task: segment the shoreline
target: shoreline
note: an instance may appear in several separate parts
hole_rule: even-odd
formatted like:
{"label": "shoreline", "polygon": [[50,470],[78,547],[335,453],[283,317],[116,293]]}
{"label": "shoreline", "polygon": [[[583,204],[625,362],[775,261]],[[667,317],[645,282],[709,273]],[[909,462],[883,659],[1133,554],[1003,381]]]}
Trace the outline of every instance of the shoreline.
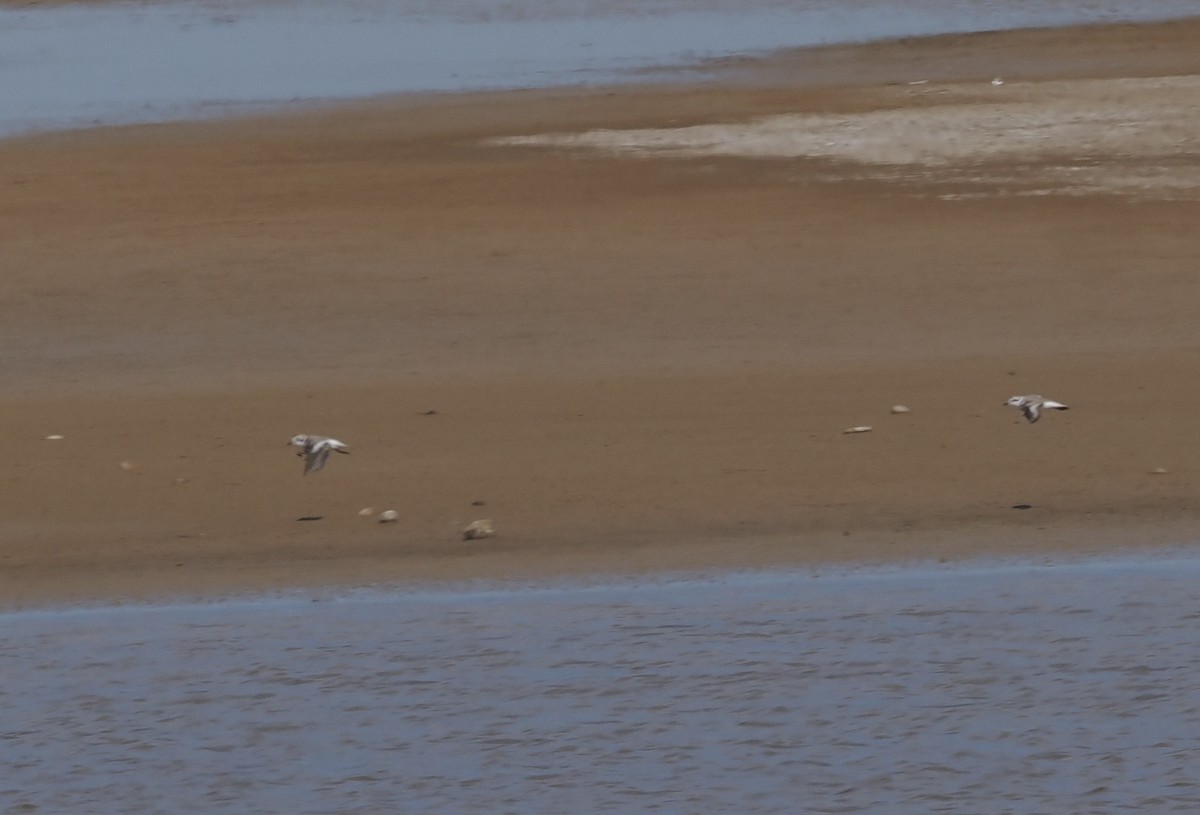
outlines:
{"label": "shoreline", "polygon": [[[331,58],[315,64],[311,52],[289,52],[285,44],[328,34],[302,20],[307,4],[288,1],[255,4],[239,10],[194,0],[0,0],[0,12],[10,11],[19,33],[26,18],[53,19],[59,10],[96,13],[94,41],[120,37],[132,21],[141,29],[157,20],[160,31],[125,44],[130,62],[108,64],[109,52],[83,49],[58,54],[54,36],[31,48],[17,33],[9,45],[23,53],[15,63],[13,81],[29,91],[10,100],[14,118],[0,118],[0,138],[26,138],[48,133],[173,122],[188,123],[278,115],[314,115],[342,104],[401,104],[397,97],[456,96],[559,89],[574,93],[628,93],[634,86],[708,83],[818,87],[896,83],[896,71],[918,70],[926,80],[990,79],[976,50],[992,50],[991,36],[1007,37],[1001,51],[1020,41],[1027,57],[1004,68],[1016,78],[1067,77],[1057,56],[1059,31],[1077,32],[1093,44],[1071,43],[1071,49],[1103,53],[1115,32],[1124,61],[1133,58],[1156,76],[1171,59],[1153,46],[1137,42],[1136,31],[1148,25],[1187,25],[1200,17],[1200,11],[1187,0],[1170,16],[1145,20],[1102,4],[1077,13],[1075,22],[1034,12],[963,10],[933,19],[902,14],[884,26],[849,27],[836,16],[800,12],[774,29],[805,32],[784,40],[753,28],[732,42],[724,25],[715,38],[708,23],[685,23],[686,35],[664,50],[636,47],[627,53],[613,44],[630,39],[610,31],[610,52],[586,42],[587,58],[577,65],[536,44],[559,39],[555,32],[531,38],[520,50],[529,70],[508,71],[502,59],[491,68],[461,74],[455,58],[453,37],[417,59],[388,67],[389,53],[364,53],[359,61],[377,66],[371,73]],[[188,83],[187,76],[212,72],[194,56],[199,38],[208,37],[207,51],[224,53],[237,70],[201,83]],[[552,27],[573,17],[550,12],[544,17],[514,9],[494,17],[486,13],[473,22]],[[645,17],[648,23],[715,13],[715,9],[676,9],[661,15],[599,8],[595,21]],[[163,54],[139,48],[147,39],[186,61],[165,61],[166,84],[144,83],[135,65],[156,62]],[[397,37],[408,30],[405,12],[379,18]],[[116,93],[111,84],[90,85],[92,76],[112,71],[123,74]],[[372,47],[375,37],[356,43],[353,31],[341,31],[346,51]],[[1066,61],[1085,76],[1104,65],[1083,66],[1078,54]],[[425,42],[421,36],[393,44],[407,52]],[[255,55],[272,52],[280,62],[263,63]],[[241,45],[251,38],[260,46],[244,53]],[[292,77],[290,81],[264,80],[271,73]],[[256,12],[267,9],[271,20],[256,20]],[[75,72],[58,73],[61,64],[75,65]],[[181,8],[164,20],[158,11]],[[561,81],[542,85],[551,74]]]}
{"label": "shoreline", "polygon": [[198,609],[231,605],[260,605],[335,602],[397,598],[489,597],[539,593],[633,591],[784,580],[872,580],[934,575],[947,578],[1048,570],[1129,570],[1161,568],[1163,564],[1196,565],[1198,550],[1194,545],[1165,542],[1131,547],[1114,536],[1112,544],[1078,548],[1037,548],[1029,552],[989,554],[984,552],[963,559],[927,555],[903,560],[888,555],[875,559],[837,559],[798,563],[788,562],[728,566],[706,566],[674,569],[668,566],[638,572],[594,570],[555,573],[446,578],[413,576],[396,581],[362,579],[338,583],[315,577],[311,580],[276,585],[261,582],[207,589],[201,592],[165,588],[155,592],[122,592],[112,587],[105,594],[39,595],[33,602],[0,604],[0,616],[29,615],[72,615],[113,610]]}
{"label": "shoreline", "polygon": [[[1084,553],[1194,544],[1200,537],[1191,391],[1200,334],[1194,319],[1197,196],[1159,182],[1190,179],[1200,163],[1194,143],[1107,142],[1108,122],[1079,119],[1096,137],[1083,170],[1136,179],[1136,189],[1062,191],[1046,180],[1072,162],[1039,146],[980,161],[976,152],[942,166],[889,163],[887,175],[829,156],[617,156],[561,147],[507,147],[488,140],[546,133],[733,125],[784,113],[854,122],[886,112],[977,111],[996,102],[984,78],[1003,68],[1007,105],[1036,103],[1073,118],[1050,72],[1069,80],[1200,75],[1195,21],[943,37],[788,54],[711,83],[456,94],[342,103],[331,109],[226,120],[73,131],[0,141],[0,182],[18,192],[0,219],[0,260],[12,273],[0,357],[9,380],[0,415],[12,438],[0,508],[0,606],[392,583],[517,579]],[[298,432],[328,433],[350,442],[354,454],[304,478],[284,442]],[[1027,426],[1002,400],[1030,390],[1069,402],[1073,409]],[[496,521],[497,537],[464,543],[460,528],[483,516]],[[1156,105],[1187,104],[1189,88],[1165,86]],[[399,510],[396,525],[357,515],[364,508]],[[844,70],[850,85],[821,84]]]}

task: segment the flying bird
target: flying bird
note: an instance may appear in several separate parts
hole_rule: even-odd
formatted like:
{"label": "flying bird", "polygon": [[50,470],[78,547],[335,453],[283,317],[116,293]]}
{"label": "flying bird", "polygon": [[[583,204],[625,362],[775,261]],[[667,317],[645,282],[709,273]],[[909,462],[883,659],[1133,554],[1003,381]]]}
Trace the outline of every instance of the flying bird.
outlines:
{"label": "flying bird", "polygon": [[1018,407],[1029,423],[1037,422],[1041,415],[1041,409],[1065,410],[1069,409],[1068,405],[1053,400],[1049,400],[1037,394],[1011,396],[1004,405]]}
{"label": "flying bird", "polygon": [[304,434],[300,434],[291,438],[289,445],[301,448],[297,455],[305,458],[304,474],[317,471],[324,467],[332,450],[342,454],[349,454],[350,452],[347,445],[340,441],[326,436]]}

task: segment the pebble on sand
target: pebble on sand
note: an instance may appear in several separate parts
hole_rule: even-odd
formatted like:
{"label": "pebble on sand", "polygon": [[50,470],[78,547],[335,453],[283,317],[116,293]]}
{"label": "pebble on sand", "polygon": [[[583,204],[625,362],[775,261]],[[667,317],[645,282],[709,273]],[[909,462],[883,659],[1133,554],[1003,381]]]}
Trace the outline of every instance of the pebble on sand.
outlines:
{"label": "pebble on sand", "polygon": [[495,534],[493,523],[490,519],[481,519],[473,522],[463,529],[463,540],[473,540],[491,537]]}
{"label": "pebble on sand", "polygon": [[359,510],[357,515],[364,517],[368,517],[374,514],[374,509],[370,507],[366,507]]}
{"label": "pebble on sand", "polygon": [[868,426],[854,426],[844,430],[843,434],[863,433],[872,431],[874,427]]}
{"label": "pebble on sand", "polygon": [[386,510],[379,513],[378,523],[384,524],[385,523],[392,523],[396,522],[398,518],[398,514],[396,510]]}
{"label": "pebble on sand", "polygon": [[895,415],[898,414],[905,414],[910,412],[910,408],[902,404],[897,404],[892,406],[890,410],[891,414]]}
{"label": "pebble on sand", "polygon": [[1160,475],[1169,473],[1167,469],[1162,467],[1157,467],[1150,471],[1150,474]]}
{"label": "pebble on sand", "polygon": [[44,440],[64,440],[65,436],[58,434],[52,434],[44,437]]}

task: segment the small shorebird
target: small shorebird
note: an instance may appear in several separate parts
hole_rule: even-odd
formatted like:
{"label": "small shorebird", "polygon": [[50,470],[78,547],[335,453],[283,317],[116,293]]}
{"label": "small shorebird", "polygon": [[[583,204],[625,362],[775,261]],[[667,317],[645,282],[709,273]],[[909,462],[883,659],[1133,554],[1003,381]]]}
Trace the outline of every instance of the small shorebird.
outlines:
{"label": "small shorebird", "polygon": [[1019,408],[1027,420],[1031,423],[1038,421],[1042,409],[1065,410],[1070,409],[1066,404],[1046,399],[1042,396],[1037,394],[1013,396],[1006,401],[1005,405]]}
{"label": "small shorebird", "polygon": [[289,445],[301,448],[297,455],[305,458],[304,474],[317,471],[323,468],[332,450],[346,455],[350,453],[347,445],[340,441],[332,438],[318,435],[298,434],[289,441]]}

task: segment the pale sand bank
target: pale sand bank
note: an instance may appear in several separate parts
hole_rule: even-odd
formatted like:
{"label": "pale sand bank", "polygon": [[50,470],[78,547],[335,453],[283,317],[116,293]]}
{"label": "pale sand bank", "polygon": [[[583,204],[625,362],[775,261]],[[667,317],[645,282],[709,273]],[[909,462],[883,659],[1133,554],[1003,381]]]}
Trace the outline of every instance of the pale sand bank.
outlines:
{"label": "pale sand bank", "polygon": [[1161,199],[1200,196],[1200,109],[1189,100],[1200,97],[1200,76],[1182,76],[1021,82],[996,77],[985,83],[912,82],[872,92],[872,107],[858,111],[810,114],[777,114],[741,122],[622,130],[610,129],[500,137],[494,142],[501,145],[596,150],[649,157],[699,158],[709,156],[779,159],[820,158],[847,163],[836,172],[858,177],[911,179],[920,170],[930,182],[987,184],[995,193],[1031,195],[1110,192]]}

